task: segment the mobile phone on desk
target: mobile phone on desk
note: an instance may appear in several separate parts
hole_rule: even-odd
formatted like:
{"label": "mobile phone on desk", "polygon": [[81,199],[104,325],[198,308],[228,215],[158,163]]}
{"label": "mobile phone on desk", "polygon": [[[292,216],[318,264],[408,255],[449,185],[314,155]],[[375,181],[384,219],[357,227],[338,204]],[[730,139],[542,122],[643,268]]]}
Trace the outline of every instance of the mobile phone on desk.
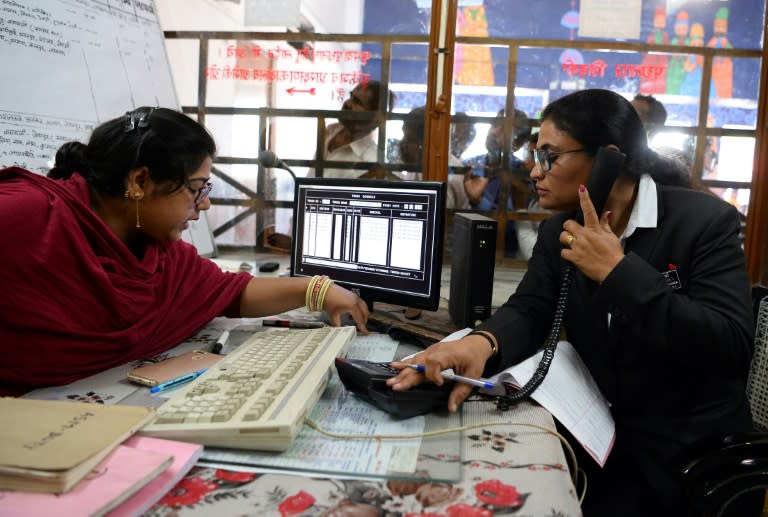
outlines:
{"label": "mobile phone on desk", "polygon": [[132,381],[150,387],[155,387],[184,376],[208,368],[223,358],[220,355],[201,350],[195,350],[151,364],[139,367],[129,371],[126,377]]}

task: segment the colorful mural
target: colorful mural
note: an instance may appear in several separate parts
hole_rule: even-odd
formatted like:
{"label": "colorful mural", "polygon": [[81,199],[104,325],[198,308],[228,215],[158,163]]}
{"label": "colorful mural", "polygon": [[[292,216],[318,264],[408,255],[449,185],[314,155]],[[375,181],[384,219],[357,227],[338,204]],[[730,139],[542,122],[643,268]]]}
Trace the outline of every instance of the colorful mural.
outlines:
{"label": "colorful mural", "polygon": [[[650,78],[641,78],[639,92],[646,95],[665,93],[666,89],[667,72],[669,61],[669,56],[662,54],[647,54],[642,58],[641,65],[651,67],[658,67],[664,71],[656,77]],[[650,44],[662,44],[666,45],[670,43],[669,36],[666,30],[667,22],[666,11],[666,7],[657,7],[654,14],[653,23],[653,29],[646,39],[646,42]]]}
{"label": "colorful mural", "polygon": [[[697,97],[701,91],[702,57],[685,55],[684,49],[690,47],[731,48],[757,50],[761,49],[765,6],[761,0],[686,0],[670,3],[665,0],[643,0],[641,10],[641,31],[637,43],[681,46],[681,54],[602,52],[598,58],[595,53],[568,47],[568,41],[582,39],[578,34],[580,12],[578,0],[541,0],[522,4],[505,0],[477,0],[477,6],[464,5],[458,14],[459,35],[486,34],[491,37],[536,39],[562,41],[562,48],[520,48],[516,73],[516,87],[544,91],[550,99],[584,87],[603,87],[630,94],[639,93],[681,97],[681,106],[689,96]],[[720,109],[716,99],[741,99],[755,103],[758,91],[760,59],[736,59],[718,56],[713,63],[711,92],[713,109]],[[492,77],[494,86],[506,86],[508,53],[504,47],[490,47],[492,71],[484,55],[475,59],[475,72],[464,66],[469,60],[465,49],[461,49],[461,67],[456,69],[456,83],[484,85]],[[389,34],[395,26],[402,27],[402,14],[388,1],[366,0],[363,32],[367,34]],[[424,74],[414,69],[413,59],[405,53],[393,58],[390,70],[392,77],[404,78],[416,84],[425,82]],[[375,55],[364,69],[376,79],[381,65]],[[742,118],[743,106],[731,103],[727,109],[735,113],[724,118]],[[696,118],[681,112],[680,119],[695,124]],[[429,9],[420,9],[419,16],[429,20]],[[722,116],[716,116],[718,123],[726,123]],[[476,32],[468,32],[471,25]]]}
{"label": "colorful mural", "polygon": [[[491,86],[495,84],[493,72],[491,49],[485,46],[477,45],[458,45],[454,62],[455,84],[483,86]],[[482,5],[459,8],[457,15],[457,35],[463,36],[488,37],[488,26],[485,9]]]}
{"label": "colorful mural", "polygon": [[[712,79],[717,97],[722,98],[731,98],[733,91],[733,63],[731,58],[727,57],[716,57],[713,59],[712,72]],[[727,7],[722,7],[717,10],[713,24],[713,35],[707,44],[707,47],[714,48],[733,48],[727,37],[728,27],[728,15],[729,11]]]}

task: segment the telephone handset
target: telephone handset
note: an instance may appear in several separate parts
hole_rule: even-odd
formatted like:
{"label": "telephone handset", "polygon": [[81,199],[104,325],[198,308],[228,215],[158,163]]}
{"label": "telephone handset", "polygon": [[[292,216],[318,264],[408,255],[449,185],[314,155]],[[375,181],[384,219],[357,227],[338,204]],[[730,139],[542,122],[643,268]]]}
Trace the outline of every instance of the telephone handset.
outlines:
{"label": "telephone handset", "polygon": [[[562,279],[551,330],[543,347],[542,357],[534,373],[525,385],[516,391],[508,391],[506,395],[499,397],[497,401],[497,407],[502,411],[506,410],[513,404],[526,398],[543,382],[555,353],[565,315],[566,301],[570,283],[570,276],[572,269],[572,264],[568,263],[563,269]],[[622,153],[600,146],[595,156],[586,186],[596,212],[600,216],[612,187],[623,165],[626,156]],[[583,225],[583,215],[580,208],[576,215],[576,220]]]}
{"label": "telephone handset", "polygon": [[[586,185],[589,195],[599,219],[613,184],[618,176],[624,162],[626,155],[618,151],[615,151],[606,147],[600,147],[594,157],[591,172]],[[576,216],[577,221],[583,225],[583,215],[581,209],[579,209]]]}

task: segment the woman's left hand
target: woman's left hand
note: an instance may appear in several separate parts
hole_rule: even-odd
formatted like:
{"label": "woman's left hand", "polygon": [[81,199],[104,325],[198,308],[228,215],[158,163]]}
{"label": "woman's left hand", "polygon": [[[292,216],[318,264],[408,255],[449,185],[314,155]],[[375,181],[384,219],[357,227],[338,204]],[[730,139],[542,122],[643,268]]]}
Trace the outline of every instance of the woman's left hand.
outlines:
{"label": "woman's left hand", "polygon": [[563,231],[560,236],[560,241],[564,246],[561,252],[561,257],[572,263],[589,278],[600,284],[623,258],[624,254],[620,241],[613,232],[609,223],[610,212],[604,212],[603,217],[600,221],[585,186],[579,186],[579,197],[581,209],[584,216],[584,226],[580,225],[577,221],[570,219],[563,224]]}
{"label": "woman's left hand", "polygon": [[340,286],[333,284],[328,290],[325,297],[322,309],[328,313],[330,322],[334,326],[339,326],[341,322],[341,315],[348,313],[355,322],[358,331],[366,335],[370,334],[365,325],[369,316],[369,312],[366,304],[361,298],[352,292]]}

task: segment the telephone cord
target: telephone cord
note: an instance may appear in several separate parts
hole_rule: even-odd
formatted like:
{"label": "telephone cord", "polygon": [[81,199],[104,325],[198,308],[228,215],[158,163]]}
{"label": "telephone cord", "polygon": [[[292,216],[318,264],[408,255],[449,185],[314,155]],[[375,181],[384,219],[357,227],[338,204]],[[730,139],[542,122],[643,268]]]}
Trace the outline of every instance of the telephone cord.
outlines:
{"label": "telephone cord", "polygon": [[497,408],[502,411],[506,411],[514,404],[528,397],[543,381],[551,364],[559,339],[563,321],[565,316],[566,302],[571,279],[572,265],[566,264],[563,271],[562,280],[554,315],[552,327],[544,347],[542,357],[533,375],[523,387],[516,391],[503,396],[499,396],[497,400]]}

